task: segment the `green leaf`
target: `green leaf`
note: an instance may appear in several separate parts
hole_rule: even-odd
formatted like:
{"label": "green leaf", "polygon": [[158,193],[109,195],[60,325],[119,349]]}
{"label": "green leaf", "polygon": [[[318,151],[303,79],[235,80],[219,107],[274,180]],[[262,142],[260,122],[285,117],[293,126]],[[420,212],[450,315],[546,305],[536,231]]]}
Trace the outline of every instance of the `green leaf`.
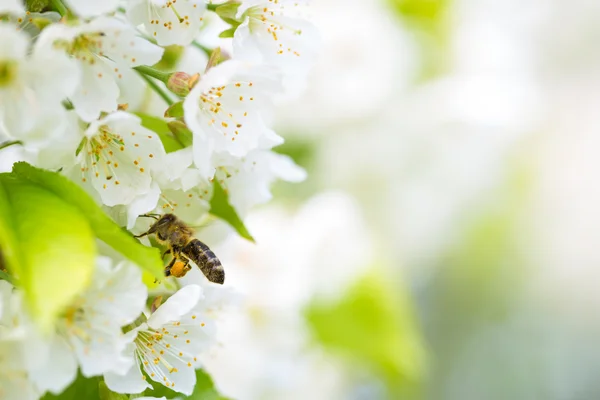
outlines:
{"label": "green leaf", "polygon": [[323,345],[355,362],[357,365],[369,367],[384,378],[390,386],[406,385],[411,386],[420,381],[423,377],[425,366],[425,352],[413,317],[408,294],[401,297],[396,286],[392,287],[381,275],[372,272],[357,281],[336,303],[316,303],[307,308],[305,314],[314,337]]}
{"label": "green leaf", "polygon": [[168,107],[164,114],[165,119],[166,118],[179,118],[183,117],[184,113],[183,106],[183,101],[180,101]]}
{"label": "green leaf", "polygon": [[230,21],[236,21],[239,23],[236,18],[240,2],[230,1],[216,7],[215,11],[218,16],[227,22]]}
{"label": "green leaf", "polygon": [[178,63],[181,59],[185,51],[185,47],[177,45],[172,45],[168,46],[165,46],[163,55],[160,61],[153,66],[155,68],[164,71],[173,71],[176,67]]}
{"label": "green leaf", "polygon": [[197,382],[191,395],[186,397],[172,390],[161,384],[155,382],[149,379],[147,381],[154,387],[151,389],[147,389],[143,394],[146,396],[159,398],[164,396],[168,399],[179,398],[191,400],[228,400],[224,397],[222,397],[214,387],[213,381],[207,373],[201,369],[197,369],[196,372],[196,376]]}
{"label": "green leaf", "polygon": [[156,117],[141,113],[136,113],[137,116],[141,118],[141,122],[143,126],[155,132],[160,138],[167,153],[173,152],[181,149],[185,147],[177,138],[173,136],[166,121]]}
{"label": "green leaf", "polygon": [[95,235],[100,239],[127,258],[159,279],[163,277],[163,263],[158,249],[144,246],[107,216],[95,202],[83,189],[60,174],[36,168],[24,162],[20,162],[13,165],[13,173],[34,183],[58,196],[65,202],[77,208],[84,215]]}
{"label": "green leaf", "polygon": [[221,48],[220,47],[216,47],[211,53],[205,69],[205,72],[217,65],[223,61],[222,56]]}
{"label": "green leaf", "polygon": [[236,30],[236,28],[230,28],[220,33],[219,36],[221,38],[233,38]]}
{"label": "green leaf", "polygon": [[169,129],[178,141],[180,143],[187,147],[191,146],[193,142],[193,135],[187,126],[183,121],[172,121],[167,124]]}
{"label": "green leaf", "polygon": [[210,202],[210,213],[222,219],[231,225],[237,231],[239,235],[253,242],[255,241],[249,232],[233,207],[229,202],[228,195],[221,186],[217,179],[213,179],[213,195]]}
{"label": "green leaf", "polygon": [[24,293],[26,302],[32,317],[42,330],[47,331],[52,325],[55,319],[73,299],[78,294],[88,285],[95,267],[96,247],[93,233],[86,217],[78,208],[67,202],[61,197],[29,181],[4,174],[0,180],[0,184],[4,193],[3,216],[9,218],[4,220],[3,235],[10,236],[8,242],[2,242],[3,253],[7,255],[7,267],[11,274],[18,277],[20,286]]}

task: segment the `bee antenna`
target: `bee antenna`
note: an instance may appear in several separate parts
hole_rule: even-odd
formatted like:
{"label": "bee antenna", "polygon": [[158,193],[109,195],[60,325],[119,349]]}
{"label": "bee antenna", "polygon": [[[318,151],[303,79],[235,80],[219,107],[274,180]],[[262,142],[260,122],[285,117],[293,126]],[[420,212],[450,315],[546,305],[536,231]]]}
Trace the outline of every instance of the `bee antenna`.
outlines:
{"label": "bee antenna", "polygon": [[159,214],[143,214],[139,216],[142,217],[152,218],[156,220],[158,220],[160,216]]}

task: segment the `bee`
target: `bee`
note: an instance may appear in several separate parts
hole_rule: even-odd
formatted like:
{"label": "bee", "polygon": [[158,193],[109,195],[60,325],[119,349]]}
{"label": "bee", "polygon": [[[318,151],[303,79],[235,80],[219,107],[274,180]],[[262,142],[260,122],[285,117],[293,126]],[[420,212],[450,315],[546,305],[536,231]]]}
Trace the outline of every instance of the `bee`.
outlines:
{"label": "bee", "polygon": [[168,254],[172,254],[172,259],[169,264],[165,267],[165,276],[183,277],[191,268],[188,262],[192,261],[197,265],[209,281],[220,284],[224,284],[224,270],[220,261],[208,246],[199,240],[193,237],[193,230],[173,214],[168,213],[159,217],[157,214],[146,214],[141,216],[153,218],[157,221],[150,227],[148,231],[134,237],[139,238],[149,235],[154,234],[158,242],[162,244],[166,244],[168,248],[162,255],[163,259]]}

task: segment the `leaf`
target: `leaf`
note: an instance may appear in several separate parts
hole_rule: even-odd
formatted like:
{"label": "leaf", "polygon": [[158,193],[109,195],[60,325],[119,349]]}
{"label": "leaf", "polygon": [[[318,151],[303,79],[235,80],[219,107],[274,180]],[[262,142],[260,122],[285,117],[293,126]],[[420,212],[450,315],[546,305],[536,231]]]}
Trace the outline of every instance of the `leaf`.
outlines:
{"label": "leaf", "polygon": [[324,304],[320,303],[312,304],[305,312],[310,327],[315,338],[323,345],[342,355],[354,360],[359,365],[368,366],[384,377],[391,386],[402,384],[409,386],[418,382],[422,379],[425,367],[425,353],[415,323],[407,295],[400,298],[397,287],[393,287],[380,275],[373,272],[358,280],[337,302]]}
{"label": "leaf", "polygon": [[14,163],[13,173],[20,177],[27,179],[53,193],[66,202],[79,209],[85,217],[94,233],[98,238],[130,260],[159,279],[163,277],[163,263],[158,249],[144,246],[107,216],[89,195],[81,188],[60,174],[36,168],[24,162]]}
{"label": "leaf", "polygon": [[182,121],[172,121],[167,124],[169,129],[172,133],[183,146],[188,147],[192,145],[193,141],[193,133],[189,129],[186,124]]}
{"label": "leaf", "polygon": [[211,53],[205,69],[205,72],[217,65],[223,61],[222,56],[221,48],[217,46]]}
{"label": "leaf", "polygon": [[221,18],[225,20],[231,20],[235,22],[239,22],[236,17],[239,9],[240,3],[233,1],[229,1],[221,5],[218,5],[215,9],[216,14]]}
{"label": "leaf", "polygon": [[98,385],[99,389],[99,399],[102,400],[129,400],[129,396],[125,394],[117,393],[113,392],[109,389],[104,381],[100,381]]}
{"label": "leaf", "polygon": [[180,101],[168,107],[164,114],[165,119],[166,118],[179,118],[183,117],[184,113],[183,106],[183,101]]}
{"label": "leaf", "polygon": [[86,217],[82,211],[55,194],[27,180],[4,175],[0,181],[4,194],[3,215],[9,214],[9,219],[5,220],[3,231],[11,237],[8,242],[2,242],[3,253],[7,254],[7,267],[11,274],[17,277],[31,315],[43,331],[49,330],[55,319],[64,309],[89,283],[95,267],[96,249],[94,235]]}
{"label": "leaf", "polygon": [[149,396],[158,398],[163,397],[170,399],[176,398],[192,400],[227,400],[226,398],[221,396],[215,388],[212,380],[208,374],[200,368],[196,372],[196,376],[197,382],[191,395],[187,397],[149,379],[147,380],[153,387],[152,389],[148,389],[144,392],[144,396]]}
{"label": "leaf", "polygon": [[222,219],[228,223],[237,231],[239,235],[253,242],[256,242],[249,232],[233,207],[229,202],[228,195],[221,186],[217,179],[213,179],[213,195],[210,202],[210,213]]}
{"label": "leaf", "polygon": [[166,121],[156,117],[141,113],[134,114],[141,118],[141,122],[144,127],[153,131],[158,135],[162,142],[166,152],[169,153],[179,150],[185,147],[176,137],[174,137],[169,128]]}
{"label": "leaf", "polygon": [[219,36],[221,38],[233,38],[236,30],[236,28],[230,28],[220,33]]}

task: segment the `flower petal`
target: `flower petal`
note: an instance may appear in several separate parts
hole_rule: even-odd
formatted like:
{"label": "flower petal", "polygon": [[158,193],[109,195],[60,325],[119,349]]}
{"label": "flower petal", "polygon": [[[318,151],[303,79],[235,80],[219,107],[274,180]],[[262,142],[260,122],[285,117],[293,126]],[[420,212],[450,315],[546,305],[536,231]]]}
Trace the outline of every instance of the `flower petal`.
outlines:
{"label": "flower petal", "polygon": [[201,288],[197,285],[189,285],[179,290],[157,309],[150,317],[147,322],[148,326],[154,329],[159,329],[169,322],[176,321],[183,315],[187,314],[198,302],[201,298],[202,294]]}

